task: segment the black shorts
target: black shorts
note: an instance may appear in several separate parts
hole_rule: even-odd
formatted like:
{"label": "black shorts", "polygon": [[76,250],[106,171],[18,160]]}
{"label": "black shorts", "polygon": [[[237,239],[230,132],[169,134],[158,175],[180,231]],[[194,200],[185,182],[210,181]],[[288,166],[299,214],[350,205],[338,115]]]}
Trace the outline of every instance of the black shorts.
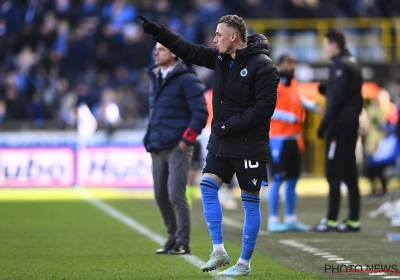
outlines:
{"label": "black shorts", "polygon": [[280,148],[280,155],[278,156],[279,151],[275,150],[277,149],[270,140],[270,167],[272,175],[276,179],[284,179],[297,178],[300,176],[301,168],[301,156],[296,139],[286,139],[288,140],[283,140],[283,144]]}
{"label": "black shorts", "polygon": [[200,141],[196,140],[193,145],[194,145],[194,150],[191,164],[191,168],[196,169],[201,169],[203,164],[202,151],[202,149]]}
{"label": "black shorts", "polygon": [[203,173],[209,173],[214,174],[221,178],[224,183],[229,184],[234,174],[236,174],[240,188],[245,191],[259,191],[261,186],[267,185],[268,179],[267,173],[266,162],[224,157],[217,157],[209,152],[204,163],[203,168]]}

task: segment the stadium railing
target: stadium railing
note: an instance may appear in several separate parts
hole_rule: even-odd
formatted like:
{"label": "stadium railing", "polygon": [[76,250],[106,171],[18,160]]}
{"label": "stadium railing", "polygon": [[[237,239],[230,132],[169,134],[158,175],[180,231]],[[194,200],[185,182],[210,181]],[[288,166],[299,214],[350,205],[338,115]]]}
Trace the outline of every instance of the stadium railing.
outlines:
{"label": "stadium railing", "polygon": [[362,61],[382,62],[389,63],[400,62],[400,18],[394,18],[317,18],[315,19],[247,19],[246,24],[249,30],[258,33],[267,34],[271,44],[271,50],[272,56],[277,55],[282,51],[294,53],[301,60],[308,60],[309,62],[322,61],[326,60],[322,52],[322,42],[325,34],[331,27],[345,31],[349,47],[358,58]]}

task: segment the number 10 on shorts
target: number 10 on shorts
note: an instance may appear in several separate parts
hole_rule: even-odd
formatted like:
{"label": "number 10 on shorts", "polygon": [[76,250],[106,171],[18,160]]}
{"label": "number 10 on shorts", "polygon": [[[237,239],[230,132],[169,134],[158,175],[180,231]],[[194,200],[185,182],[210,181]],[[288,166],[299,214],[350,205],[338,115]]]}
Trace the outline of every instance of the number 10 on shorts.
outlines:
{"label": "number 10 on shorts", "polygon": [[259,164],[256,160],[254,165],[251,160],[244,159],[244,163],[245,169],[252,168],[256,168],[260,165]]}

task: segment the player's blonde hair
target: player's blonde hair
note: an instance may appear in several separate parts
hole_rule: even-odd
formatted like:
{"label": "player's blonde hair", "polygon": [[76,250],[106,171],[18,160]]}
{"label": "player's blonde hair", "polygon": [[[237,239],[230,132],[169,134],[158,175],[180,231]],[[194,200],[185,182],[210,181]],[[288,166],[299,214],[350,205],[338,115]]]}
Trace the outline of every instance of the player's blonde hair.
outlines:
{"label": "player's blonde hair", "polygon": [[237,30],[238,33],[241,40],[245,43],[247,42],[247,29],[244,21],[243,18],[240,17],[236,15],[227,15],[220,18],[217,23],[224,23],[228,26],[233,28]]}

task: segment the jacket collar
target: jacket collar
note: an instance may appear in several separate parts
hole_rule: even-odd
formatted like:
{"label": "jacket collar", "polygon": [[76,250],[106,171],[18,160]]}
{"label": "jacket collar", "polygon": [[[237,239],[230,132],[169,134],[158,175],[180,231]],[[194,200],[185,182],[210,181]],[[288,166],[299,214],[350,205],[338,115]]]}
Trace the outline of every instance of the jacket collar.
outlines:
{"label": "jacket collar", "polygon": [[335,62],[339,61],[340,60],[344,57],[346,56],[350,56],[350,53],[347,48],[344,48],[339,54],[332,58],[332,61]]}
{"label": "jacket collar", "polygon": [[[197,75],[192,65],[188,63],[181,61],[183,60],[178,60],[173,70],[167,75],[167,79],[178,74],[185,72],[189,72],[194,74]],[[160,71],[161,67],[156,65],[145,69],[149,77],[153,77],[158,78]]]}

